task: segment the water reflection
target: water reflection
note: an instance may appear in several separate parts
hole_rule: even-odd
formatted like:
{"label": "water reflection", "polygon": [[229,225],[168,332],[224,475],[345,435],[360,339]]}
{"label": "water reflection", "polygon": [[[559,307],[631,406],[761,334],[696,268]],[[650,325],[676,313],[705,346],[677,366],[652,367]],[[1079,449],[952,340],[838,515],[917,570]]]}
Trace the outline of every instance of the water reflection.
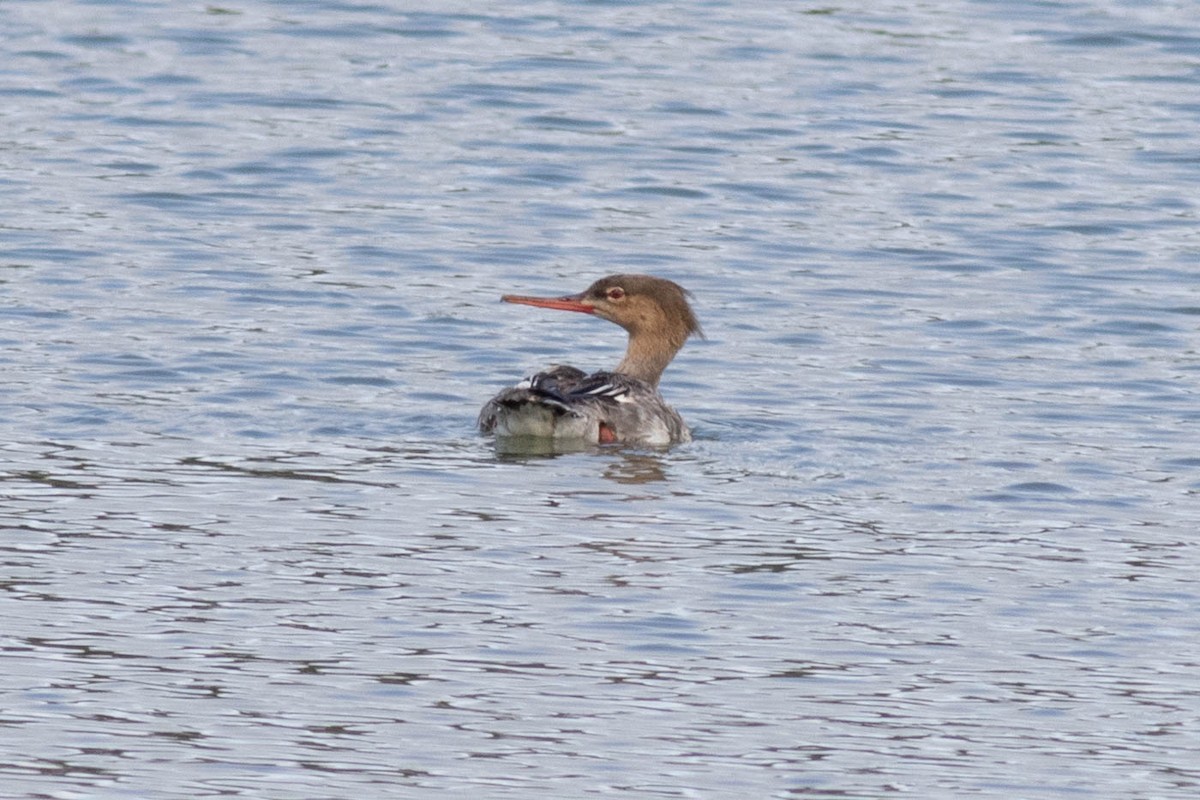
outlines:
{"label": "water reflection", "polygon": [[[604,467],[600,474],[606,479],[621,484],[644,484],[668,480],[667,460],[665,455],[648,451],[643,448],[634,448],[617,445],[597,445],[574,441],[561,442],[544,438],[526,437],[504,437],[495,442],[496,457],[499,462],[520,464],[538,460],[552,459],[567,455],[590,454],[604,461]],[[578,463],[587,465],[591,461]]]}
{"label": "water reflection", "polygon": [[670,458],[666,450],[659,452],[649,451],[644,448],[618,445],[593,445],[575,442],[559,443],[540,438],[510,437],[497,441],[495,449],[497,463],[520,465],[532,465],[569,456],[580,457],[555,465],[564,472],[564,482],[573,482],[578,476],[590,474],[598,463],[602,465],[599,476],[616,484],[635,485],[665,482],[669,480],[669,468]]}
{"label": "water reflection", "polygon": [[494,439],[494,445],[498,460],[520,462],[531,458],[553,458],[559,456],[596,450],[599,446],[580,440],[556,440],[543,437],[511,436]]}
{"label": "water reflection", "polygon": [[636,485],[668,481],[669,475],[665,456],[645,452],[626,452],[607,464],[603,472],[603,477],[620,484]]}

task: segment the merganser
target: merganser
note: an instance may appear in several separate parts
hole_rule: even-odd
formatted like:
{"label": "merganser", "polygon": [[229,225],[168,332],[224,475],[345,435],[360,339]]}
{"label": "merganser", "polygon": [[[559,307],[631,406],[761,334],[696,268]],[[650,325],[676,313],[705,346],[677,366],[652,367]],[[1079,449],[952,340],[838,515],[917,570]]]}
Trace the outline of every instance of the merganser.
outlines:
{"label": "merganser", "polygon": [[703,334],[687,299],[689,293],[673,281],[646,275],[620,274],[601,278],[580,294],[558,297],[502,296],[504,302],[592,314],[624,327],[629,335],[626,353],[614,371],[603,371],[588,375],[573,366],[555,366],[531,376],[496,395],[484,405],[477,421],[481,431],[503,437],[526,437],[557,440],[578,440],[590,443],[629,443],[663,445],[691,440],[690,431],[678,413],[665,403],[657,388],[663,371],[690,336]]}

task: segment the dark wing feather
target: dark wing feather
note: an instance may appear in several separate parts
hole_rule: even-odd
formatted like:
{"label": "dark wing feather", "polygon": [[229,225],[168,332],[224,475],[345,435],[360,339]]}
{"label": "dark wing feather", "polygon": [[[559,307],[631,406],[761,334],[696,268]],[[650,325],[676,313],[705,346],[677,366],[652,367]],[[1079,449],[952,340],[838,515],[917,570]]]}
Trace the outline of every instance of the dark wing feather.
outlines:
{"label": "dark wing feather", "polygon": [[587,376],[583,371],[574,367],[559,365],[538,373],[528,378],[528,390],[534,393],[564,402],[574,390]]}

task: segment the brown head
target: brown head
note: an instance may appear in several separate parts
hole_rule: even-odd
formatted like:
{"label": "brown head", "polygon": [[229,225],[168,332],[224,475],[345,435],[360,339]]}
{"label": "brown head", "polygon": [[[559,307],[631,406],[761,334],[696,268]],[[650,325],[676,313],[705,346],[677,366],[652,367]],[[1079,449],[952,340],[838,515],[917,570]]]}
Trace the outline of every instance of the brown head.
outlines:
{"label": "brown head", "polygon": [[595,282],[580,294],[551,298],[505,295],[502,299],[507,302],[593,314],[622,326],[629,334],[628,350],[617,371],[637,377],[656,387],[663,370],[691,335],[704,336],[688,300],[688,292],[676,283],[665,279],[639,274],[619,274],[605,277]]}

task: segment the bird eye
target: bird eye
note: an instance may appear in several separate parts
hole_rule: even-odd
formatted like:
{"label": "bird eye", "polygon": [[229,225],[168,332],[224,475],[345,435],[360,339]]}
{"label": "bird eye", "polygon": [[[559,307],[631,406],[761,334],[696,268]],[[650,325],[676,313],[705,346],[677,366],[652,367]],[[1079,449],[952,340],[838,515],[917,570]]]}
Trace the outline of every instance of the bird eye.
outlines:
{"label": "bird eye", "polygon": [[617,301],[623,299],[625,295],[625,293],[623,289],[619,287],[612,287],[607,292],[607,298],[612,301]]}

